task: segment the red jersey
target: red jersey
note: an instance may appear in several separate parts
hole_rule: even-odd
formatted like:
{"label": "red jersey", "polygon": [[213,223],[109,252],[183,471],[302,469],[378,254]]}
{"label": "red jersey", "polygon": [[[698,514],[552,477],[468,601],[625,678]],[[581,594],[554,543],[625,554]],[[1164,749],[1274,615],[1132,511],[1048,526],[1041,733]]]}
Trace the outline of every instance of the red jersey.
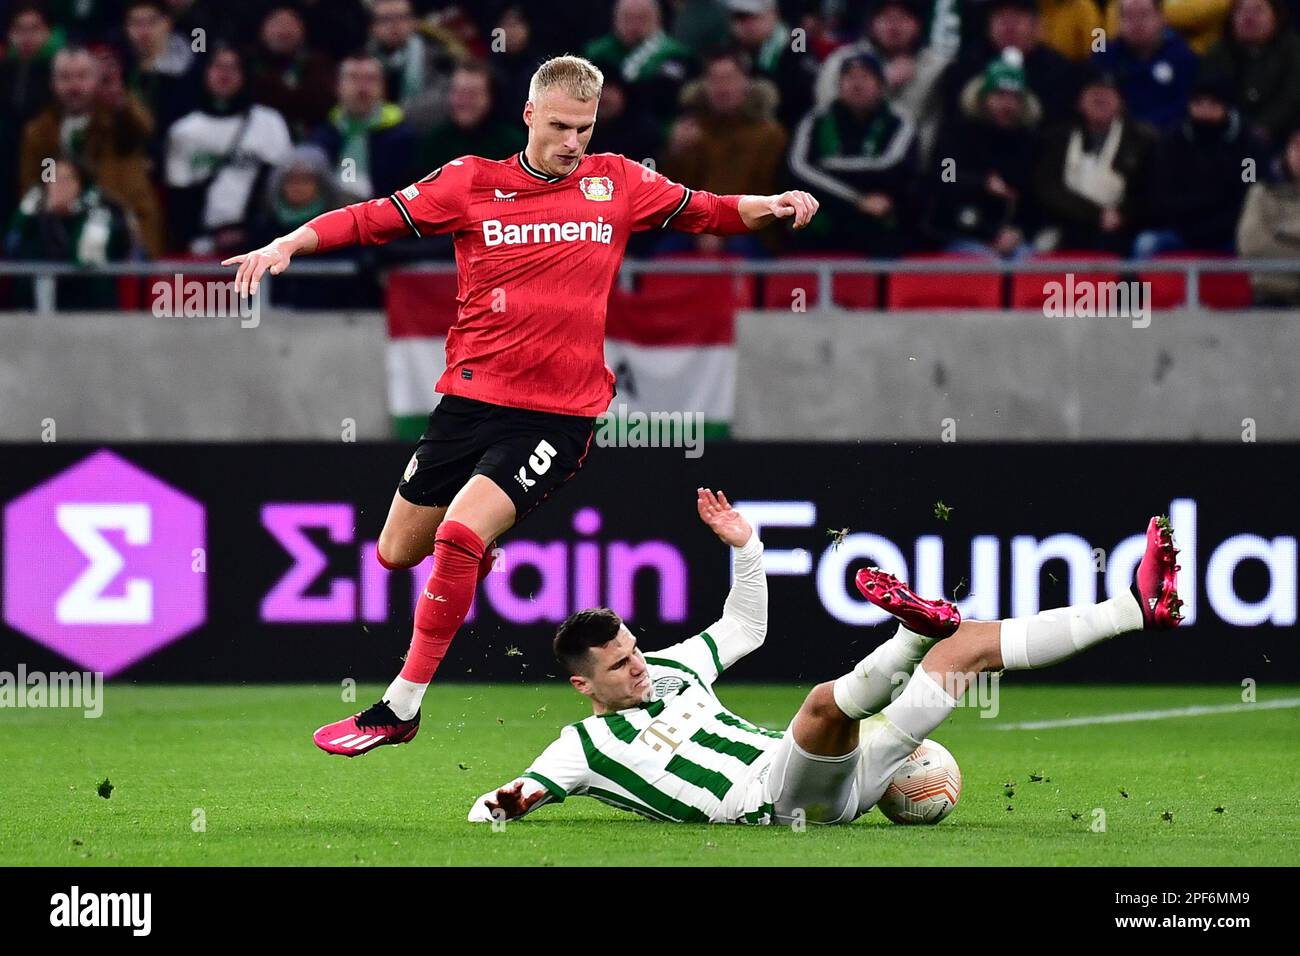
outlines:
{"label": "red jersey", "polygon": [[739,196],[719,196],[686,188],[632,160],[610,153],[586,155],[566,176],[549,176],[531,166],[522,152],[503,162],[468,156],[453,160],[418,182],[386,198],[355,204],[317,218],[310,223],[320,237],[320,252],[354,243],[376,244],[407,236],[453,233],[458,273],[458,317],[446,340],[446,370],[436,385],[437,391],[506,406],[587,417],[603,414],[614,394],[614,376],[603,363],[607,301],[632,232],[669,228],[695,233],[734,234],[748,231],[737,210]]}

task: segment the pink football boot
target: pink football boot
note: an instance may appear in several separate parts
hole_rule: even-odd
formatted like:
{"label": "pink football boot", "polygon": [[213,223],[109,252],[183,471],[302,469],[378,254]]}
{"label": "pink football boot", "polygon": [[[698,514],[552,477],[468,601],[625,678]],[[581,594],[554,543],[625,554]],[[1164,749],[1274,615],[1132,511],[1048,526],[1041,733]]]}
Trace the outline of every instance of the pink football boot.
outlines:
{"label": "pink football boot", "polygon": [[412,720],[400,720],[384,700],[360,713],[322,727],[313,734],[313,741],[317,746],[328,753],[352,757],[365,753],[377,746],[403,744],[413,739],[418,732],[420,720],[419,711]]}
{"label": "pink football boot", "polygon": [[1157,516],[1150,519],[1147,531],[1147,547],[1136,571],[1132,590],[1141,607],[1145,629],[1163,630],[1178,626],[1182,620],[1180,609],[1183,604],[1177,593],[1177,572],[1182,568],[1174,562],[1178,552],[1174,546],[1172,528],[1168,516]]}
{"label": "pink football boot", "polygon": [[859,571],[855,579],[856,586],[867,600],[897,618],[909,631],[928,638],[941,639],[952,635],[961,623],[960,611],[954,603],[941,599],[931,601],[920,598],[909,587],[894,576],[875,567],[868,567]]}

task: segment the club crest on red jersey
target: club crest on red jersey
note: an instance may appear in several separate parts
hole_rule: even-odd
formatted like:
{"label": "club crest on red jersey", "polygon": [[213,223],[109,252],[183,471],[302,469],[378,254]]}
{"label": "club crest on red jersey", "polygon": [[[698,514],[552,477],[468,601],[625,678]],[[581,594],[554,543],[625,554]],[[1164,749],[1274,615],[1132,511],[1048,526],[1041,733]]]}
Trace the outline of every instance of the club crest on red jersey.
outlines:
{"label": "club crest on red jersey", "polygon": [[611,201],[614,185],[610,177],[583,177],[580,181],[580,188],[586,199],[593,201]]}

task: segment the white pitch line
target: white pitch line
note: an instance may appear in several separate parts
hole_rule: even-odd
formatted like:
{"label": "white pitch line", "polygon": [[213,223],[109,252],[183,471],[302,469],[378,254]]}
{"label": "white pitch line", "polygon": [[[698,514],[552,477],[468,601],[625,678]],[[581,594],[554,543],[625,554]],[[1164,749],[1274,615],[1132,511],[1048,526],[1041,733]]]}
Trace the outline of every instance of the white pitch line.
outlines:
{"label": "white pitch line", "polygon": [[1161,710],[1142,711],[994,725],[995,730],[1030,730],[1158,720],[1171,718],[1247,712],[1261,710],[1300,708],[1300,697],[1260,702],[1209,706],[1198,706]]}

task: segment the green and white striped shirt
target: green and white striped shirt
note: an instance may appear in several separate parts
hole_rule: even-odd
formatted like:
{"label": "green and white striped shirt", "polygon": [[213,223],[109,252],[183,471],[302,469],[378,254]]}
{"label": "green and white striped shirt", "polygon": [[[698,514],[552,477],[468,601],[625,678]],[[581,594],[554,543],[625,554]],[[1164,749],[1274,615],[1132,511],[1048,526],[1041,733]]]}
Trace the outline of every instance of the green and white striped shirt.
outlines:
{"label": "green and white striped shirt", "polygon": [[[539,784],[546,791],[532,809],[581,794],[655,820],[674,822],[726,822],[759,824],[771,822],[772,807],[763,788],[773,749],[784,733],[762,728],[735,715],[720,702],[711,687],[725,669],[762,644],[766,631],[767,584],[762,565],[762,546],[756,535],[735,553],[734,582],[721,619],[702,632],[668,648],[645,654],[654,695],[637,707],[588,718],[564,727],[558,739],[536,758],[521,778],[533,793]],[[484,800],[493,798],[495,791],[479,799],[469,819],[484,819]]]}

